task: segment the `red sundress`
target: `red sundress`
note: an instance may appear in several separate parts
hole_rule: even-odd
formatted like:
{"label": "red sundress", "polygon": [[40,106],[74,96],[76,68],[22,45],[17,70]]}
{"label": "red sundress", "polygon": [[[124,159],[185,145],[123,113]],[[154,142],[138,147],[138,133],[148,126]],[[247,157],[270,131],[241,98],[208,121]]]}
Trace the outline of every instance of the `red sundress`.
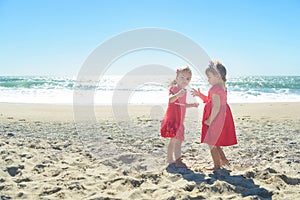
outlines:
{"label": "red sundress", "polygon": [[[228,104],[227,103],[227,92],[220,85],[215,85],[209,90],[208,97],[206,104],[204,108],[203,116],[202,121],[202,126],[201,143],[206,143],[210,145],[219,146],[229,146],[237,144],[237,142],[234,122],[233,120],[232,113]],[[210,117],[212,106],[211,98],[212,94],[216,94],[220,96],[220,110],[216,117],[208,127],[204,122]]]}
{"label": "red sundress", "polygon": [[[165,116],[161,123],[161,125],[160,132],[162,137],[167,138],[175,138],[179,140],[184,140],[184,121],[186,110],[186,91],[183,96],[178,98],[175,102],[171,103],[169,103],[166,112]],[[181,90],[183,88],[181,88],[177,86],[172,86],[169,91],[169,94],[175,94]]]}

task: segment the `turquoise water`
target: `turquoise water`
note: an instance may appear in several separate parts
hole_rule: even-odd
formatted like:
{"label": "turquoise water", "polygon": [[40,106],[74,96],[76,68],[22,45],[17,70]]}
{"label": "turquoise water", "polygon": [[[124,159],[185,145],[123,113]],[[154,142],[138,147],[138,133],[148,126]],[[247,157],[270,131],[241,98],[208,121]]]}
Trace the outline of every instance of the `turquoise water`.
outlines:
{"label": "turquoise water", "polygon": [[[122,88],[117,86],[122,76],[105,76],[98,82],[93,81],[82,83],[76,82],[76,78],[62,77],[23,76],[0,76],[0,102],[40,103],[53,103],[72,104],[73,100],[73,92],[75,88],[83,90],[91,90],[95,91],[95,104],[111,104],[114,92],[122,90],[132,92],[131,103],[145,103],[149,104],[154,103],[165,103],[168,93],[167,85],[151,83],[144,83],[138,87],[133,89],[122,85]],[[235,103],[250,102],[254,103],[259,102],[296,102],[300,101],[300,76],[248,76],[242,77],[229,78],[226,84],[228,88],[228,101]],[[204,80],[200,77],[194,77],[189,87],[200,88],[204,93],[208,91],[209,87],[206,80]]]}

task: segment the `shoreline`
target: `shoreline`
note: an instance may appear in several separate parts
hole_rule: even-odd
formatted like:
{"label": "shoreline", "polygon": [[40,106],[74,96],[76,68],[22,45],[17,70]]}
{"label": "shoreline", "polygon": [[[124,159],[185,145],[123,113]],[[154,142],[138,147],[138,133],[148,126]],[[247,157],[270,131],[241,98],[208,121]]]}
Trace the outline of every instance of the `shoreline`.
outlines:
{"label": "shoreline", "polygon": [[[56,104],[44,104],[22,103],[0,103],[0,114],[2,119],[13,117],[18,119],[25,118],[28,120],[55,121],[64,121],[69,122],[74,120],[74,105]],[[300,102],[268,102],[264,103],[233,103],[229,104],[235,117],[239,118],[244,116],[274,119],[290,118],[295,119],[300,118],[300,112],[295,111],[300,107]],[[147,115],[158,119],[163,117],[167,104],[141,105],[128,104],[130,105],[115,106],[113,107],[109,105],[102,105],[88,106],[88,107],[94,109],[97,119],[112,119],[116,116],[119,108],[124,112],[128,110],[129,114],[131,112],[135,115]],[[196,117],[195,112],[201,118],[204,104],[200,103],[198,109],[187,109],[192,111],[192,117]],[[77,110],[83,109],[84,113],[86,106],[76,106]],[[188,114],[186,117],[189,118]]]}

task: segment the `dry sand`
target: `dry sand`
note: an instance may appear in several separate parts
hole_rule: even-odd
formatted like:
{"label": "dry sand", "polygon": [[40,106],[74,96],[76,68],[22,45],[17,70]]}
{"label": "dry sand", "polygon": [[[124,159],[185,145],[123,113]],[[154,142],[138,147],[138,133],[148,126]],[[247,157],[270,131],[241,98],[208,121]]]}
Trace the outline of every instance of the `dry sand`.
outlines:
{"label": "dry sand", "polygon": [[73,106],[54,105],[12,104],[2,103],[0,107],[0,150],[1,154],[0,165],[0,199],[110,199],[224,199],[300,199],[300,110],[300,103],[231,104],[235,121],[238,141],[238,145],[223,148],[231,163],[224,169],[213,172],[202,169],[211,162],[208,146],[199,143],[202,105],[197,109],[193,108],[188,110],[186,118],[186,139],[183,145],[184,160],[190,168],[189,170],[175,169],[165,163],[168,140],[159,137],[159,126],[164,112],[161,106],[128,106],[127,116],[123,116],[122,108],[113,108],[106,106],[99,106],[95,108],[95,121],[91,122],[74,120]]}

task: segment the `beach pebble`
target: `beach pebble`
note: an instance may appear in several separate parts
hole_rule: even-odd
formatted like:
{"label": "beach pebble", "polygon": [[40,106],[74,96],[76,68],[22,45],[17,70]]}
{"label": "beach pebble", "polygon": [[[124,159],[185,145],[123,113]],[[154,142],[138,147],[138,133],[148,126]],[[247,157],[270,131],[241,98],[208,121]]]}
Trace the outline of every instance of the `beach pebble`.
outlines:
{"label": "beach pebble", "polygon": [[254,178],[255,177],[255,173],[252,171],[247,171],[244,176],[247,178]]}
{"label": "beach pebble", "polygon": [[52,147],[54,150],[62,150],[62,147],[58,145],[56,145]]}
{"label": "beach pebble", "polygon": [[8,195],[1,195],[0,198],[1,196],[1,200],[8,200],[12,199],[12,197]]}
{"label": "beach pebble", "polygon": [[154,148],[155,147],[161,148],[164,147],[164,143],[162,142],[158,142],[154,144]]}
{"label": "beach pebble", "polygon": [[6,145],[8,143],[4,142],[2,143],[0,143],[0,147]]}
{"label": "beach pebble", "polygon": [[69,186],[68,187],[69,190],[85,190],[85,187],[82,185],[78,183],[74,183]]}
{"label": "beach pebble", "polygon": [[24,153],[18,155],[22,158],[24,158],[29,159],[33,157],[33,155]]}
{"label": "beach pebble", "polygon": [[277,173],[277,171],[272,168],[270,168],[270,167],[265,170],[268,171],[270,173]]}
{"label": "beach pebble", "polygon": [[112,136],[109,136],[105,139],[113,140]]}
{"label": "beach pebble", "polygon": [[20,183],[19,182],[18,187],[23,188],[25,188],[27,185],[24,183]]}
{"label": "beach pebble", "polygon": [[11,175],[9,176],[16,176],[14,175],[18,174],[20,168],[21,170],[21,166],[17,165],[14,165],[6,167],[6,171]]}
{"label": "beach pebble", "polygon": [[129,170],[124,170],[123,169],[122,174],[126,176],[130,173]]}
{"label": "beach pebble", "polygon": [[18,197],[20,197],[18,198],[24,197],[24,193],[23,192],[19,192],[17,196]]}
{"label": "beach pebble", "polygon": [[47,166],[42,164],[38,164],[32,169],[35,171],[39,173],[40,173],[44,172],[44,168]]}
{"label": "beach pebble", "polygon": [[14,133],[11,133],[11,132],[7,134],[7,136],[12,137],[14,136]]}
{"label": "beach pebble", "polygon": [[61,191],[62,188],[60,187],[54,187],[52,188],[44,188],[44,191],[39,195],[41,196],[45,196],[53,194],[58,192]]}

